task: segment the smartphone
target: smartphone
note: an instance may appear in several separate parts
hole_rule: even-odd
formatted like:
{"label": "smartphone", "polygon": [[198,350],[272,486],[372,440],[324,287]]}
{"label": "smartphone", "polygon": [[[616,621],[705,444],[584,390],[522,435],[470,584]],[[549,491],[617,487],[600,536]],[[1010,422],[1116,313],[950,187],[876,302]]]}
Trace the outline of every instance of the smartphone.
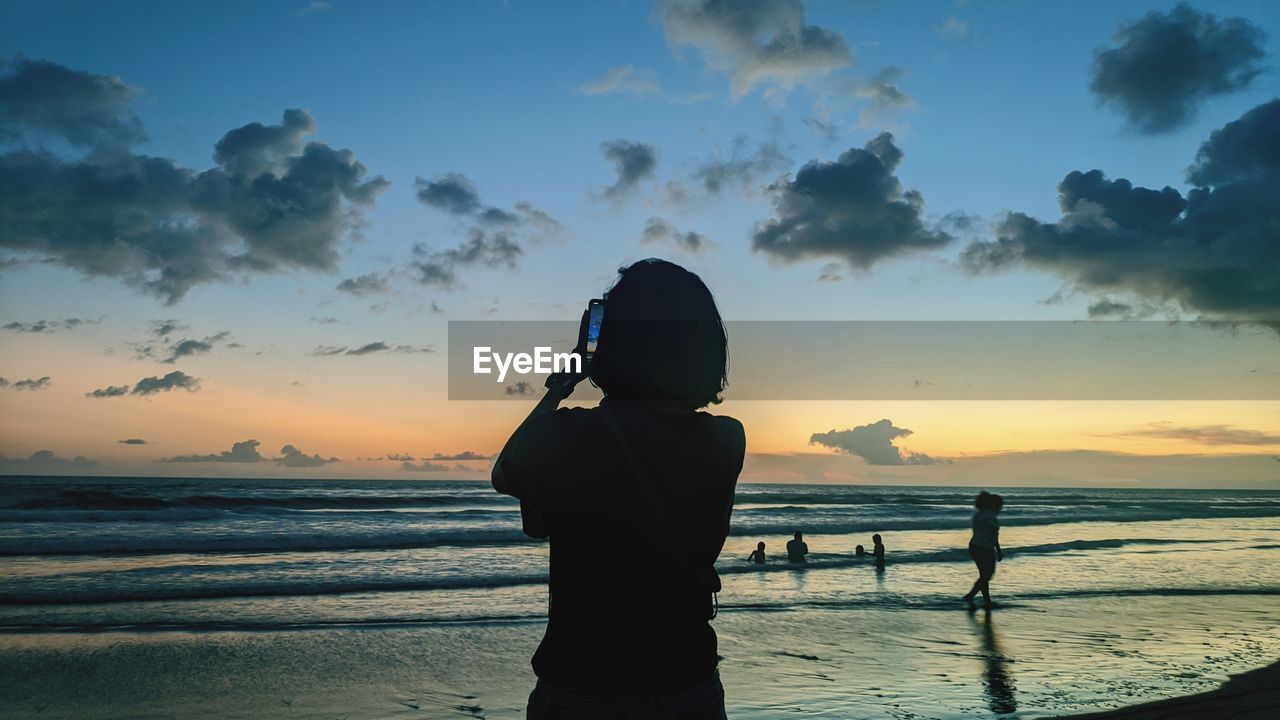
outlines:
{"label": "smartphone", "polygon": [[593,299],[589,302],[585,344],[585,354],[584,363],[590,363],[598,347],[604,315],[604,301],[600,299]]}

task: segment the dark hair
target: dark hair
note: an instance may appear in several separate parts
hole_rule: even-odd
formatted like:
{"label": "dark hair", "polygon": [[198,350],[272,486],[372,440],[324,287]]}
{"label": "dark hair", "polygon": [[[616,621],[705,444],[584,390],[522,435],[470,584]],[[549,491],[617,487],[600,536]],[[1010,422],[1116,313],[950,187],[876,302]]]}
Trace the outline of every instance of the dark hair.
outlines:
{"label": "dark hair", "polygon": [[711,292],[697,275],[666,260],[646,259],[620,269],[618,278],[605,295],[605,313],[598,350],[592,361],[590,379],[608,395],[662,401],[691,411],[721,401],[720,394],[727,385],[728,359],[727,336]]}
{"label": "dark hair", "polygon": [[800,539],[803,537],[803,533],[798,531],[794,533],[794,539]]}
{"label": "dark hair", "polygon": [[1002,509],[1003,504],[1003,500],[1002,496],[985,491],[981,491],[975,500],[975,507],[980,510],[991,510],[998,511]]}
{"label": "dark hair", "polygon": [[881,538],[880,534],[875,534],[872,536],[873,540],[877,541],[881,540]]}

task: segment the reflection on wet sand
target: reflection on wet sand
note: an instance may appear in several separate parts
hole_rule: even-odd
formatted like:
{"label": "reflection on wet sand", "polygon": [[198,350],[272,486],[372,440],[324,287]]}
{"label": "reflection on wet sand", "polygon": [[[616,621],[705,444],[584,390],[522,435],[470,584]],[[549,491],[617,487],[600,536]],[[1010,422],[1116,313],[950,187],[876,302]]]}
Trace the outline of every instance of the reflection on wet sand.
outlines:
{"label": "reflection on wet sand", "polygon": [[976,613],[971,613],[970,617],[982,638],[982,656],[984,663],[982,681],[991,711],[996,714],[1009,714],[1017,711],[1016,687],[1012,677],[1005,665],[1013,661],[1006,658],[1001,649],[995,629],[991,610],[986,610],[980,622]]}

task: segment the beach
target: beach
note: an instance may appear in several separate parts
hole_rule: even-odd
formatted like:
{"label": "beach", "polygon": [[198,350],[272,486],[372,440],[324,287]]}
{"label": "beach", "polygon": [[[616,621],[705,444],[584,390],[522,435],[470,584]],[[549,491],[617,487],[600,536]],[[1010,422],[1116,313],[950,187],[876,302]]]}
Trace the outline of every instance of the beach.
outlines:
{"label": "beach", "polygon": [[[0,542],[5,577],[0,589],[0,689],[6,716],[47,718],[278,717],[520,717],[534,678],[527,664],[544,626],[546,545],[519,537],[515,507],[478,483],[368,483],[104,480],[73,485],[5,486]],[[887,718],[1050,717],[1108,710],[1216,690],[1231,677],[1280,659],[1280,494],[1230,491],[1008,490],[1003,536],[1007,557],[992,583],[1000,608],[969,613],[959,599],[974,575],[963,552],[971,491],[965,489],[750,485],[741,486],[731,534],[719,566],[725,582],[716,627],[731,718],[794,716]],[[779,561],[787,528],[800,524],[812,551],[810,566],[798,570]],[[875,530],[884,534],[890,563],[882,574],[852,554]],[[745,562],[757,539],[766,541],[772,558],[762,571]]]}

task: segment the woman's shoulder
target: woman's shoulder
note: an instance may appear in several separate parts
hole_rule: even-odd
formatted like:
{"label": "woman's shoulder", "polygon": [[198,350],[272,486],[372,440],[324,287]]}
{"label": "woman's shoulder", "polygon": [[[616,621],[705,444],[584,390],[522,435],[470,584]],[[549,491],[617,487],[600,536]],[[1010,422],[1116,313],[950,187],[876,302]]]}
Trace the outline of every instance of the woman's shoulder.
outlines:
{"label": "woman's shoulder", "polygon": [[704,411],[697,413],[701,416],[705,417],[715,430],[726,438],[739,441],[745,444],[745,429],[742,423],[734,417],[726,415],[716,415]]}

